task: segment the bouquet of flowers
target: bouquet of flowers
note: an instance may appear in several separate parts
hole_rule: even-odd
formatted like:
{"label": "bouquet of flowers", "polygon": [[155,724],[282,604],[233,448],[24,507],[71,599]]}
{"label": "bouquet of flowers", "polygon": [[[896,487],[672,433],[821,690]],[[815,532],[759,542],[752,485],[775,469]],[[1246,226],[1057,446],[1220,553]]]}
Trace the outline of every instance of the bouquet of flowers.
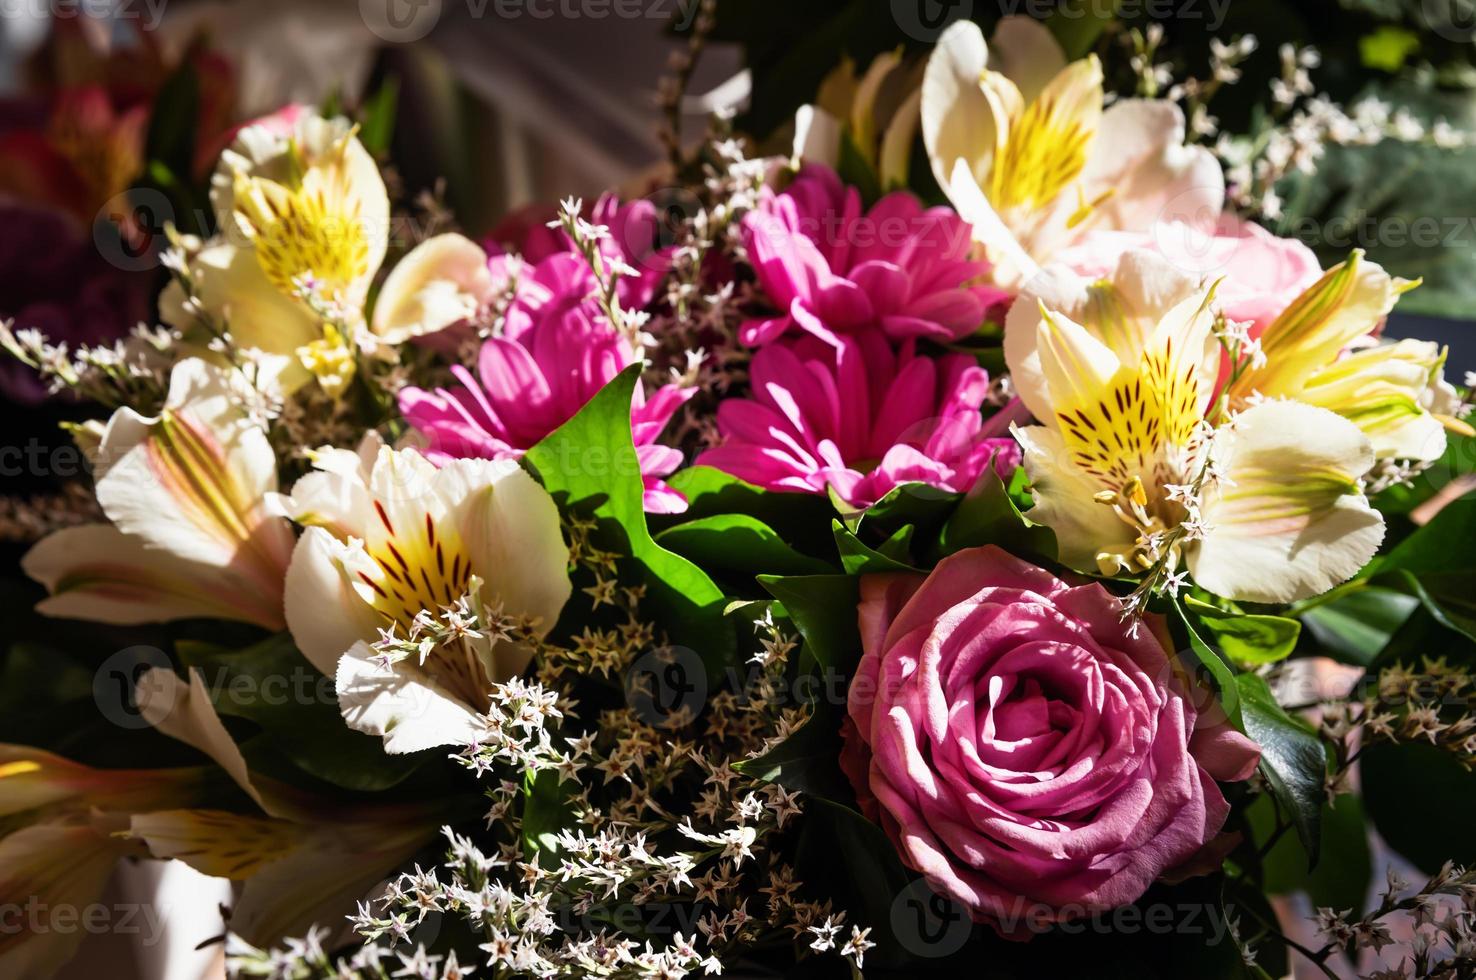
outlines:
{"label": "bouquet of flowers", "polygon": [[[925,48],[835,69],[793,122],[793,142],[767,155],[721,112],[695,152],[680,150],[648,193],[572,201],[474,240],[399,197],[364,135],[383,122],[296,104],[240,130],[213,167],[206,234],[170,230],[156,323],[108,346],[67,347],[30,328],[0,332],[10,355],[99,410],[67,427],[90,464],[97,519],[52,530],[23,557],[43,616],[108,624],[119,654],[11,652],[4,675],[37,704],[82,703],[69,730],[0,746],[0,911],[95,904],[120,859],[175,861],[234,884],[220,927],[232,976],[372,978],[938,975],[1236,977],[1347,975],[1469,977],[1476,968],[1469,821],[1476,796],[1476,623],[1469,395],[1446,379],[1439,345],[1380,334],[1407,281],[1354,251],[1332,266],[1238,214],[1232,163],[1185,126],[1185,90],[1156,98],[1110,91],[1098,52],[1075,58],[1042,22],[1008,16],[991,33],[960,20]],[[0,915],[0,974],[47,977],[73,954],[79,933]],[[1388,882],[1371,898],[1371,827]],[[704,9],[687,58],[713,26]]]}

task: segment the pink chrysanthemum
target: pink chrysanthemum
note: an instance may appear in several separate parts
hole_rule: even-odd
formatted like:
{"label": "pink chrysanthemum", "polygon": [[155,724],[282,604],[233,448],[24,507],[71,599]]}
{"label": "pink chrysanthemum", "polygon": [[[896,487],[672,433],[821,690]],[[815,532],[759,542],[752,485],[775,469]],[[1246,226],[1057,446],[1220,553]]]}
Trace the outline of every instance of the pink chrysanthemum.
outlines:
{"label": "pink chrysanthemum", "polygon": [[[553,254],[524,272],[501,335],[486,339],[479,353],[476,376],[459,364],[450,369],[464,387],[429,391],[409,386],[399,393],[399,406],[407,421],[431,440],[425,454],[438,463],[453,458],[516,458],[569,419],[638,355],[605,321],[590,298],[596,282],[582,258],[567,252]],[[645,486],[644,502],[647,512],[676,513],[686,509],[685,498],[662,481],[683,462],[679,450],[657,444],[658,437],[676,411],[696,390],[664,385],[648,398],[642,385],[638,385],[631,406],[632,433]]]}
{"label": "pink chrysanthemum", "polygon": [[948,207],[923,208],[909,192],[889,193],[863,215],[859,191],[843,184],[833,170],[819,165],[807,165],[784,192],[764,191],[760,206],[746,215],[742,223],[744,244],[761,286],[781,312],[778,316],[748,320],[740,329],[740,341],[751,346],[763,345],[791,331],[803,330],[825,339],[877,328],[894,341],[923,337],[946,341],[961,338],[979,327],[991,309],[1008,301],[1008,293],[976,282],[991,268],[987,262],[970,259],[970,228]]}
{"label": "pink chrysanthemum", "polygon": [[830,488],[852,506],[868,506],[902,483],[920,482],[956,492],[969,491],[994,456],[1000,473],[1010,474],[1020,459],[1017,444],[985,425],[980,410],[988,388],[988,375],[969,355],[955,354],[934,358],[917,354],[910,340],[896,352],[880,333],[841,338],[837,347],[810,337],[768,345],[759,350],[751,363],[751,396],[722,402],[716,419],[725,443],[704,453],[698,460],[766,489],[824,493]]}

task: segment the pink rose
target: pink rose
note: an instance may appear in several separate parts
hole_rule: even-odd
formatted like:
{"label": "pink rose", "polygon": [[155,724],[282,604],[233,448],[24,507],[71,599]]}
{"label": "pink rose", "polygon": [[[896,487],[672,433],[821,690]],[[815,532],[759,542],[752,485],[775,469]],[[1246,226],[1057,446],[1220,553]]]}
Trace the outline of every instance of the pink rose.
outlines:
{"label": "pink rose", "polygon": [[1158,253],[1189,272],[1211,279],[1223,278],[1216,294],[1222,311],[1231,320],[1252,322],[1255,336],[1299,294],[1319,278],[1322,270],[1315,254],[1299,240],[1275,236],[1258,225],[1223,214],[1212,233],[1178,222],[1161,222],[1148,232],[1090,231],[1077,244],[1057,254],[1056,259],[1086,277],[1111,276],[1120,255],[1129,248],[1140,248]]}
{"label": "pink rose", "polygon": [[1258,762],[1259,748],[1227,723],[1216,702],[1176,670],[1155,622],[1134,637],[1121,621],[1118,601],[1097,583],[1076,587],[991,545],[954,554],[929,574],[868,575],[862,583],[859,619],[864,653],[849,691],[849,713],[855,729],[842,764],[868,809],[879,817],[906,864],[923,874],[933,889],[965,905],[977,919],[1017,938],[1029,938],[1021,923],[1060,921],[1132,903],[1165,872],[1184,870],[1213,845],[1229,809],[1215,780],[1244,780]]}

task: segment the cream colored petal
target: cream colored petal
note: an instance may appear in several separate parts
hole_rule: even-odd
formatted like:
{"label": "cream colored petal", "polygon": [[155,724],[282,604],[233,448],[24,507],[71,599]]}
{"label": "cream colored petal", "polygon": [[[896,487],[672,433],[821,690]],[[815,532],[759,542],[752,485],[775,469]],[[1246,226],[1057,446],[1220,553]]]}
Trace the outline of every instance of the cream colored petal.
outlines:
{"label": "cream colored petal", "polygon": [[1432,461],[1440,458],[1446,447],[1445,425],[1423,406],[1434,379],[1438,385],[1444,357],[1438,344],[1409,339],[1352,352],[1310,376],[1298,399],[1334,411],[1356,424],[1370,439],[1377,457]]}
{"label": "cream colored petal", "polygon": [[383,285],[376,301],[372,325],[373,332],[387,343],[395,344],[442,330],[470,317],[491,298],[496,286],[487,267],[487,256],[480,246],[459,234],[442,234],[421,243],[395,265]]}
{"label": "cream colored petal", "polygon": [[795,160],[820,164],[834,169],[838,167],[841,136],[840,124],[835,117],[825,110],[816,105],[804,105],[797,110],[795,120],[795,134],[792,153]]}
{"label": "cream colored petal", "polygon": [[199,670],[190,669],[188,683],[168,668],[155,667],[143,674],[135,684],[135,700],[141,715],[162,733],[194,747],[215,761],[248,796],[269,814],[281,815],[289,809],[261,792],[254,782],[238,746],[226,730],[212,702]]}
{"label": "cream colored petal", "polygon": [[1049,413],[1043,420],[1059,412],[1096,404],[1124,365],[1113,351],[1089,331],[1066,316],[1040,307],[1041,318],[1037,328],[1037,349],[1042,377],[1049,395]]}
{"label": "cream colored petal", "polygon": [[[441,469],[437,489],[447,501],[456,501],[456,523],[469,551],[473,572],[483,578],[490,603],[502,602],[507,612],[537,617],[544,633],[552,629],[572,590],[568,572],[569,556],[556,505],[547,491],[513,461],[483,461],[463,460]],[[510,662],[500,652],[497,672],[503,680],[526,665],[526,653],[516,655],[516,661]]]}
{"label": "cream colored petal", "polygon": [[1040,267],[1025,249],[985,196],[966,161],[959,160],[953,171],[952,178],[944,184],[947,195],[961,218],[971,225],[974,241],[982,244],[995,266],[991,276],[997,283],[1007,287],[1031,280],[1040,273]]}
{"label": "cream colored petal", "polygon": [[879,155],[878,174],[884,190],[902,189],[907,188],[912,149],[920,124],[921,88],[911,93],[901,104],[885,128]]}
{"label": "cream colored petal", "polygon": [[[232,244],[218,238],[197,254],[189,266],[196,288],[196,297],[217,328],[227,326],[235,343],[242,348],[257,349],[296,360],[295,353],[298,348],[319,339],[322,331],[318,319],[300,303],[277,290],[263,272],[249,243]],[[173,302],[160,307],[165,322],[182,330],[200,332],[203,327],[178,305],[181,296],[176,292]],[[307,380],[306,372],[299,366],[294,370],[288,365],[290,376],[283,379],[284,384],[294,388]]]}
{"label": "cream colored petal", "polygon": [[902,48],[886,51],[875,57],[857,86],[856,94],[851,106],[849,120],[852,136],[864,159],[875,167],[876,161],[876,148],[879,138],[877,113],[879,96],[883,85],[889,75],[902,63]]}
{"label": "cream colored petal", "polygon": [[936,179],[947,190],[956,178],[956,162],[963,159],[976,186],[987,174],[996,149],[999,124],[981,86],[988,58],[988,50],[979,27],[968,20],[960,20],[945,30],[929,58],[922,82],[920,112],[922,134]]}
{"label": "cream colored petal", "polygon": [[289,523],[268,513],[263,498],[276,489],[275,455],[262,428],[247,418],[237,406],[241,394],[236,373],[191,357],[175,365],[165,408],[157,418],[146,418],[127,408],[117,410],[108,424],[99,447],[96,492],[99,503],[118,528],[148,546],[181,559],[210,566],[248,592],[237,604],[253,608],[274,607],[280,603],[281,581],[295,539]]}
{"label": "cream colored petal", "polygon": [[1012,79],[1025,102],[1033,102],[1068,63],[1065,53],[1044,23],[1027,15],[1012,15],[1002,18],[996,26],[989,45],[989,67]]}
{"label": "cream colored petal", "polygon": [[[19,979],[51,977],[75,952],[86,931],[80,927],[82,911],[98,902],[119,858],[137,848],[82,819],[26,826],[0,839],[0,910],[6,917],[0,929],[0,976]],[[47,914],[66,909],[74,913],[73,928],[26,929],[27,910],[39,910]]]}
{"label": "cream colored petal", "polygon": [[486,731],[482,713],[486,706],[472,706],[409,658],[387,669],[376,662],[373,647],[361,641],[349,649],[341,659],[335,676],[340,708],[346,723],[353,729],[383,738],[385,751],[392,754],[410,753],[443,746],[468,746]]}
{"label": "cream colored petal", "polygon": [[1055,532],[1061,561],[1072,568],[1091,573],[1102,572],[1098,554],[1130,552],[1136,537],[1134,531],[1118,518],[1111,507],[1096,501],[1093,496],[1103,487],[1074,465],[1060,433],[1042,426],[1016,427],[1011,431],[1023,449],[1023,461],[1035,503],[1026,515],[1032,520],[1050,527]]}
{"label": "cream colored petal", "polygon": [[1300,403],[1279,401],[1261,404],[1238,415],[1234,431],[1222,431],[1214,443],[1214,457],[1231,482],[1209,489],[1201,509],[1207,535],[1185,554],[1195,582],[1220,596],[1241,601],[1285,603],[1320,594],[1356,575],[1375,553],[1384,535],[1384,520],[1362,494],[1358,482],[1375,461],[1370,443],[1356,426],[1331,412]]}
{"label": "cream colored petal", "polygon": [[287,625],[298,648],[311,663],[325,675],[333,676],[344,653],[358,641],[375,639],[377,628],[385,623],[359,595],[353,576],[368,567],[355,562],[363,562],[362,551],[356,552],[342,544],[323,528],[307,527],[299,541],[286,576],[285,615]]}
{"label": "cream colored petal", "polygon": [[280,600],[259,594],[231,570],[179,558],[167,552],[149,548],[139,539],[124,534],[111,525],[88,525],[56,531],[34,546],[21,561],[26,574],[46,587],[51,596],[37,604],[37,610],[47,616],[129,625],[197,618],[216,618],[253,623],[275,631],[284,625]]}
{"label": "cream colored petal", "polygon": [[367,898],[404,863],[433,840],[439,829],[439,822],[382,808],[359,811],[355,818],[316,822],[300,831],[297,846],[278,860],[264,866],[246,883],[232,910],[231,930],[256,946],[277,946],[284,938],[303,936],[312,925],[340,929],[359,901]]}
{"label": "cream colored petal", "polygon": [[1264,367],[1245,372],[1232,389],[1232,394],[1243,397],[1255,391],[1269,397],[1298,397],[1309,376],[1333,363],[1345,349],[1377,328],[1396,303],[1399,295],[1413,285],[1391,276],[1377,264],[1364,260],[1362,250],[1354,250],[1349,259],[1327,271],[1320,279],[1301,294],[1267,327],[1259,340],[1267,359]]}
{"label": "cream colored petal", "polygon": [[1092,154],[1082,178],[1092,199],[1105,189],[1112,192],[1098,207],[1094,227],[1150,232],[1156,224],[1181,221],[1202,228],[1213,228],[1223,211],[1225,191],[1221,164],[1205,148],[1185,145],[1185,123],[1178,105],[1164,100],[1128,99],[1118,101],[1103,112]]}

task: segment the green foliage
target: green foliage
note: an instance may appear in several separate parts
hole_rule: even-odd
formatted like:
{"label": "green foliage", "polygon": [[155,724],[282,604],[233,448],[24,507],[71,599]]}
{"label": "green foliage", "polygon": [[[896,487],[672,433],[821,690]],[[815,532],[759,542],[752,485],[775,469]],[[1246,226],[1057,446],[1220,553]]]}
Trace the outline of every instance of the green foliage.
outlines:
{"label": "green foliage", "polygon": [[1315,867],[1320,857],[1322,812],[1326,795],[1325,780],[1327,768],[1326,749],[1316,734],[1303,722],[1288,715],[1276,701],[1262,678],[1253,674],[1242,674],[1237,677],[1246,734],[1261,746],[1260,771],[1267,781],[1273,797],[1290,820],[1310,864]]}
{"label": "green foliage", "polygon": [[355,731],[346,725],[339,710],[333,679],[320,674],[297,649],[288,633],[281,633],[242,651],[182,640],[175,648],[183,665],[198,670],[213,703],[220,715],[246,719],[260,726],[264,741],[303,772],[340,788],[356,791],[384,791],[400,784],[428,759],[427,754],[386,755],[381,739]]}
{"label": "green foliage", "polygon": [[641,580],[647,587],[646,604],[673,642],[697,651],[712,678],[733,662],[737,646],[733,628],[722,612],[727,598],[705,571],[691,561],[657,544],[649,531],[643,508],[643,484],[630,430],[629,413],[634,387],[639,381],[640,365],[632,365],[609,383],[571,419],[527,452],[525,460],[565,512],[595,517],[603,545],[616,553],[629,554],[642,570]]}
{"label": "green foliage", "polygon": [[707,516],[671,527],[655,535],[657,543],[707,568],[739,573],[749,577],[760,574],[794,574],[825,573],[833,570],[828,563],[801,553],[781,538],[776,531],[756,518],[740,513]]}
{"label": "green foliage", "polygon": [[1295,647],[1300,633],[1300,624],[1296,620],[1277,616],[1229,612],[1187,596],[1184,603],[1198,632],[1216,645],[1231,661],[1244,666],[1255,666],[1279,661],[1289,656]]}
{"label": "green foliage", "polygon": [[[1327,856],[1314,867],[1302,843],[1294,834],[1282,834],[1262,859],[1262,885],[1272,894],[1306,893],[1315,907],[1363,909],[1372,873],[1372,865],[1363,803],[1358,795],[1346,794],[1327,801],[1321,811],[1322,847]],[[1260,796],[1246,811],[1257,845],[1264,846],[1277,827],[1275,807],[1270,796]]]}

